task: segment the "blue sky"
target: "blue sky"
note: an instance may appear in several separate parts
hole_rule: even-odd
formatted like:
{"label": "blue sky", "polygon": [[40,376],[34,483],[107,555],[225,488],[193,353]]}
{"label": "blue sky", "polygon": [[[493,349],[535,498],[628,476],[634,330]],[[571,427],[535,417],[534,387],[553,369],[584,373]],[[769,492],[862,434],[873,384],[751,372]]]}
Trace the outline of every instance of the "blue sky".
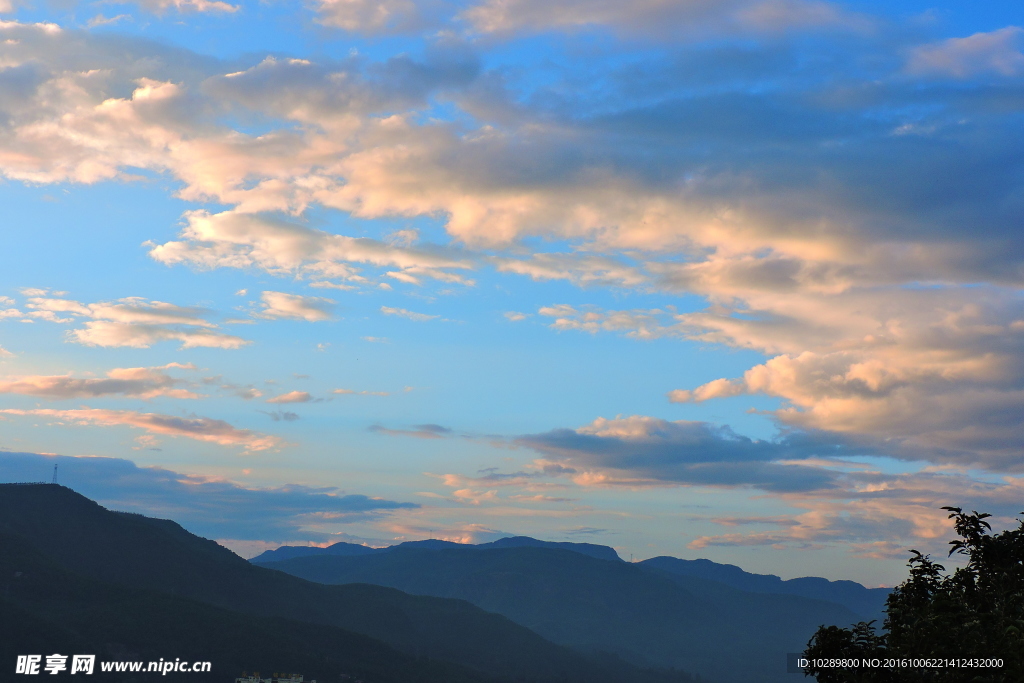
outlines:
{"label": "blue sky", "polygon": [[0,2],[0,480],[46,480],[57,462],[62,482],[111,506],[169,517],[248,556],[283,543],[392,542],[437,537],[478,543],[511,533],[609,544],[623,555],[705,557],[787,577],[811,574],[890,585],[901,580],[909,547],[941,554],[950,533],[942,504],[992,511],[1006,525],[1020,509],[1024,464],[1024,244],[1020,239],[1024,200],[1024,18],[1017,3],[834,3],[809,0],[463,0],[315,0],[308,3],[145,0],[134,4]]}

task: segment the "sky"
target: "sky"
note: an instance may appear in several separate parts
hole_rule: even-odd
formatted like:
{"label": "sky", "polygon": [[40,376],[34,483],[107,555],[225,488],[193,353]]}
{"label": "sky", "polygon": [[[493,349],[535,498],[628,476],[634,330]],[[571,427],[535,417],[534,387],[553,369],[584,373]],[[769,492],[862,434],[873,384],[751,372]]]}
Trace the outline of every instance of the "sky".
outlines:
{"label": "sky", "polygon": [[140,0],[0,0],[0,482],[57,480],[110,507],[169,518],[248,557],[282,544],[393,543],[430,537],[478,543],[509,535],[610,544],[623,558],[702,557],[788,578],[809,575],[887,586],[902,581],[910,548],[944,556],[952,533],[943,505],[992,512],[997,529],[1011,526],[1024,506],[1024,18],[1019,2],[748,0]]}

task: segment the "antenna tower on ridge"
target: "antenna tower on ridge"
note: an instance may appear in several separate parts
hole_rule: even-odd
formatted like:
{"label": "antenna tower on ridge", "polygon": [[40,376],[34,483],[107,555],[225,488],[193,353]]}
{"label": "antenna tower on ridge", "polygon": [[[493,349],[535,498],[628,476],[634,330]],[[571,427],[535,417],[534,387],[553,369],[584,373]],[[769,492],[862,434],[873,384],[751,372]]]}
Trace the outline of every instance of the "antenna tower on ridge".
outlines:
{"label": "antenna tower on ridge", "polygon": [[58,466],[55,462],[54,469],[52,479],[52,484],[56,484],[57,482],[57,470]]}

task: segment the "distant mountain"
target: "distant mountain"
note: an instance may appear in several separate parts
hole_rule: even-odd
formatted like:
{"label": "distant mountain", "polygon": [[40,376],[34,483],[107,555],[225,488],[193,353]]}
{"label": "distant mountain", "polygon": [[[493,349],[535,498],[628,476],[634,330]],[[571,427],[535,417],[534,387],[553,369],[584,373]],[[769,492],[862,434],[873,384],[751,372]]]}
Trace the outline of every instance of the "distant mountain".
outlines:
{"label": "distant mountain", "polygon": [[[253,643],[265,643],[275,629],[282,629],[282,641],[299,646],[307,634],[318,630],[339,640],[338,648],[358,633],[378,641],[368,651],[392,648],[410,657],[451,663],[454,680],[550,681],[586,683],[681,683],[692,679],[681,673],[644,671],[616,659],[589,657],[550,642],[522,626],[463,601],[412,595],[377,585],[323,586],[249,563],[214,542],[194,536],[173,522],[107,510],[65,487],[42,485],[0,485],[0,534],[4,557],[9,545],[21,543],[62,570],[81,578],[83,588],[70,597],[89,606],[89,582],[110,587],[126,611],[138,595],[158,595],[161,607],[150,614],[117,612],[114,616],[126,625],[150,618],[143,626],[151,631],[153,624],[167,623],[166,637],[184,638],[186,632],[207,633],[189,618],[190,611],[178,601],[185,601],[201,614],[215,607],[222,616],[209,618],[229,631],[239,624],[224,612],[243,614],[242,622],[271,624],[270,631],[252,632]],[[76,623],[58,610],[47,612],[39,607],[46,593],[35,602],[4,604],[12,615],[27,609],[30,614],[44,616],[44,624]],[[404,681],[441,681],[427,667]],[[52,584],[53,602],[61,603],[59,580]],[[321,652],[311,635],[308,648],[294,652]],[[383,671],[367,683],[390,680]],[[332,650],[325,646],[323,657],[333,657]],[[128,625],[119,633],[132,634]],[[84,627],[78,635],[89,636]]]}
{"label": "distant mountain", "polygon": [[614,549],[607,546],[587,543],[557,542],[542,541],[528,537],[506,537],[490,543],[478,544],[476,548],[542,547],[547,548],[557,548],[572,551],[599,559],[621,562],[622,561]]}
{"label": "distant mountain", "polygon": [[[792,595],[835,603],[846,607],[866,620],[883,620],[885,603],[890,588],[868,588],[856,582],[843,580],[832,581],[818,577],[805,577],[783,580],[779,576],[750,573],[734,565],[717,563],[706,559],[687,560],[666,556],[660,556],[636,563],[640,566],[674,575],[693,577],[721,583],[740,590],[757,593]],[[478,550],[515,547],[537,547],[565,549],[596,558],[618,562],[622,561],[613,548],[597,544],[543,541],[527,537],[506,537],[493,542],[480,544],[462,544],[439,540],[408,542],[389,547],[375,548],[347,543],[338,543],[324,548],[303,546],[283,546],[275,550],[267,551],[252,559],[253,563],[265,565],[298,557],[309,557],[319,555],[340,555],[344,556],[378,554],[400,549],[416,548],[427,549]]]}
{"label": "distant mountain", "polygon": [[318,554],[265,565],[313,581],[331,584],[372,583],[422,595],[464,599],[490,612],[499,613],[557,643],[581,650],[610,650],[635,663],[688,670],[716,680],[738,683],[791,683],[792,676],[786,673],[786,653],[802,651],[813,632],[822,624],[850,625],[861,618],[843,605],[799,596],[743,591],[720,582],[665,571],[637,563],[607,560],[548,544],[530,544],[517,547],[469,546],[426,549],[405,544],[380,552],[355,556]]}
{"label": "distant mountain", "polygon": [[883,619],[885,602],[890,590],[886,588],[867,588],[856,582],[843,580],[833,581],[817,577],[807,577],[784,580],[777,576],[749,573],[734,565],[716,563],[705,559],[687,560],[664,556],[660,556],[638,563],[642,566],[667,572],[671,574],[699,578],[719,582],[741,590],[752,592],[794,595],[833,602],[845,606],[865,619]]}
{"label": "distant mountain", "polygon": [[621,561],[617,553],[611,547],[587,543],[555,542],[543,541],[527,537],[506,537],[493,542],[473,545],[435,539],[419,541],[406,542],[392,546],[377,548],[344,542],[340,542],[326,547],[306,546],[282,546],[274,550],[267,551],[249,560],[257,564],[265,564],[300,557],[319,555],[337,555],[342,556],[365,555],[387,552],[397,548],[444,549],[478,549],[516,547],[544,547],[565,549],[605,560]]}
{"label": "distant mountain", "polygon": [[326,547],[306,546],[282,546],[272,550],[266,551],[250,560],[258,564],[287,560],[296,557],[303,557],[317,555],[362,555],[375,553],[377,549],[366,546],[344,542],[339,542]]}

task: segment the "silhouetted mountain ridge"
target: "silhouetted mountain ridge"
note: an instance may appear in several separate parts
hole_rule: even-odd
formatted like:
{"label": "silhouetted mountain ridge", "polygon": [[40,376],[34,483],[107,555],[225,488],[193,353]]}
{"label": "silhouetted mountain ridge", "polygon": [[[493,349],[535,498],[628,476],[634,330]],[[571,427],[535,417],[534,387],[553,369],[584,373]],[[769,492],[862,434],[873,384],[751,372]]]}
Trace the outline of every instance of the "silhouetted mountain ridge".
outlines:
{"label": "silhouetted mountain ridge", "polygon": [[[777,576],[748,572],[735,565],[718,563],[705,559],[688,560],[667,556],[660,556],[636,563],[643,567],[660,570],[675,575],[687,576],[713,581],[748,592],[798,596],[831,602],[844,606],[866,619],[882,619],[885,602],[889,588],[868,588],[854,581],[807,577],[784,580]],[[342,542],[326,547],[298,546],[283,546],[263,553],[251,559],[253,563],[264,565],[296,558],[325,555],[348,556],[361,556],[414,548],[429,550],[483,550],[514,547],[536,547],[564,549],[592,557],[617,562],[622,561],[616,551],[608,546],[587,543],[553,542],[521,536],[503,538],[493,542],[478,544],[463,544],[436,539],[409,542],[378,548]]]}
{"label": "silhouetted mountain ridge", "polygon": [[[365,635],[408,656],[450,662],[460,677],[472,680],[631,683],[680,683],[691,679],[680,673],[642,671],[621,661],[607,658],[598,661],[553,643],[502,616],[485,612],[466,601],[409,595],[393,588],[364,584],[324,586],[249,563],[213,541],[194,536],[173,522],[108,510],[66,488],[55,485],[6,485],[0,485],[0,534],[26,543],[32,550],[69,573],[127,594],[159,594],[165,614],[155,611],[150,619],[170,618],[172,623],[190,623],[164,600],[170,598],[238,614],[242,621],[276,620],[280,623],[304,622],[308,627]],[[423,674],[422,681],[445,680]],[[255,642],[266,636],[255,634]]]}
{"label": "silhouetted mountain ridge", "polygon": [[890,590],[886,588],[868,588],[856,582],[845,580],[830,580],[818,577],[804,577],[784,580],[777,576],[749,573],[734,565],[717,563],[704,559],[688,560],[665,556],[661,556],[642,561],[640,565],[678,575],[694,577],[719,582],[741,590],[758,593],[794,595],[841,604],[867,619],[882,619],[885,602]]}
{"label": "silhouetted mountain ridge", "polygon": [[515,547],[538,547],[559,548],[569,550],[600,559],[615,561],[623,561],[612,547],[588,543],[556,542],[538,540],[530,537],[507,537],[491,542],[479,544],[465,544],[437,539],[404,542],[396,545],[377,548],[344,542],[339,542],[325,547],[307,546],[284,546],[264,552],[249,561],[258,564],[266,564],[294,558],[321,555],[355,556],[389,552],[401,548],[405,549],[412,548],[435,550],[446,549],[459,549],[470,550]]}
{"label": "silhouetted mountain ridge", "polygon": [[847,626],[861,617],[839,604],[799,596],[742,591],[723,583],[669,572],[635,563],[600,559],[565,548],[531,544],[514,547],[425,547],[403,543],[384,552],[355,555],[314,554],[265,565],[312,581],[340,585],[360,582],[392,587],[415,594],[464,599],[488,611],[501,614],[551,640],[579,650],[608,649],[637,664],[680,668],[722,681],[773,683],[788,681],[784,654],[801,651],[814,631],[823,623]]}

